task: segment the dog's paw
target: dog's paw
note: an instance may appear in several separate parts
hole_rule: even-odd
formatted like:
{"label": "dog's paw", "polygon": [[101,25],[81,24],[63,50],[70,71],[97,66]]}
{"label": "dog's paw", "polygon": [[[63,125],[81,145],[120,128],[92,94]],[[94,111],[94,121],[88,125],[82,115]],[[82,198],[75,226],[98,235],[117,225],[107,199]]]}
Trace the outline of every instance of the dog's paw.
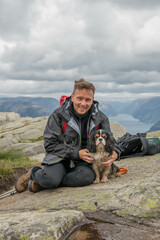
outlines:
{"label": "dog's paw", "polygon": [[101,180],[101,183],[105,183],[109,181],[107,177],[103,177]]}
{"label": "dog's paw", "polygon": [[114,173],[115,178],[116,177],[120,177],[121,175],[121,173],[117,172],[118,173]]}
{"label": "dog's paw", "polygon": [[100,180],[99,179],[95,179],[93,183],[96,184],[100,183]]}

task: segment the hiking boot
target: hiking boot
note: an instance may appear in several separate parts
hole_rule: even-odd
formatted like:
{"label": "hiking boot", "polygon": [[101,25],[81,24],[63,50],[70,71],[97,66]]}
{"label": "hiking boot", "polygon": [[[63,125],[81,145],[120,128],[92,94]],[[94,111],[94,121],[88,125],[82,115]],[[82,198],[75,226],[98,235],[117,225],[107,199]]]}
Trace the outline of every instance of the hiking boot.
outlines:
{"label": "hiking boot", "polygon": [[28,183],[30,179],[30,175],[31,175],[32,170],[31,168],[28,172],[17,179],[15,186],[16,191],[20,193],[26,190],[28,186]]}
{"label": "hiking boot", "polygon": [[34,192],[35,193],[39,191],[45,189],[34,181],[32,180],[30,180],[28,184],[28,188],[30,192]]}

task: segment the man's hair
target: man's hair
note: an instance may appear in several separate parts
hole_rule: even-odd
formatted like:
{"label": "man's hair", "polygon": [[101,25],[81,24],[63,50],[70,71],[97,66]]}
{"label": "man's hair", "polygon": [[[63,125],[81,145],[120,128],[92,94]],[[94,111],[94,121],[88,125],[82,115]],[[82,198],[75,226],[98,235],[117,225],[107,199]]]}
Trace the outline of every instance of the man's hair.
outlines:
{"label": "man's hair", "polygon": [[93,92],[93,96],[95,94],[95,90],[96,90],[94,85],[91,83],[86,81],[82,78],[80,79],[75,81],[73,92],[73,95],[77,89],[81,90],[84,89],[91,90]]}

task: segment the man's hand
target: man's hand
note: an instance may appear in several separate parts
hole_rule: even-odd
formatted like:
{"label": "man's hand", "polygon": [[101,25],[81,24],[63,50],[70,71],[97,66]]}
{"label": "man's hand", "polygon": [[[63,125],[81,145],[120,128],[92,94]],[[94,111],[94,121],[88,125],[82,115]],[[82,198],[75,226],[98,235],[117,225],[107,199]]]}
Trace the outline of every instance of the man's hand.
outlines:
{"label": "man's hand", "polygon": [[90,154],[88,149],[83,149],[79,151],[79,155],[80,159],[81,159],[89,163],[92,163],[94,160],[95,159],[91,157],[91,154]]}
{"label": "man's hand", "polygon": [[105,160],[106,161],[102,162],[102,166],[103,165],[107,167],[111,166],[112,163],[118,158],[118,154],[114,151],[113,151],[112,155],[108,157],[105,157]]}

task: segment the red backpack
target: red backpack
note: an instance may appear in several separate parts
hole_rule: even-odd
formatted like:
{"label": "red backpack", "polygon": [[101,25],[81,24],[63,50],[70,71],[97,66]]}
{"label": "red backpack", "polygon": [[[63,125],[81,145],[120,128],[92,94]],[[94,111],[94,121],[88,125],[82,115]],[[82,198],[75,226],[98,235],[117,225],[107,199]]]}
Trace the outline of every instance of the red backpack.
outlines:
{"label": "red backpack", "polygon": [[71,96],[62,95],[60,99],[60,106],[59,106],[60,108],[62,104],[63,105],[65,102],[67,97],[68,98]]}

